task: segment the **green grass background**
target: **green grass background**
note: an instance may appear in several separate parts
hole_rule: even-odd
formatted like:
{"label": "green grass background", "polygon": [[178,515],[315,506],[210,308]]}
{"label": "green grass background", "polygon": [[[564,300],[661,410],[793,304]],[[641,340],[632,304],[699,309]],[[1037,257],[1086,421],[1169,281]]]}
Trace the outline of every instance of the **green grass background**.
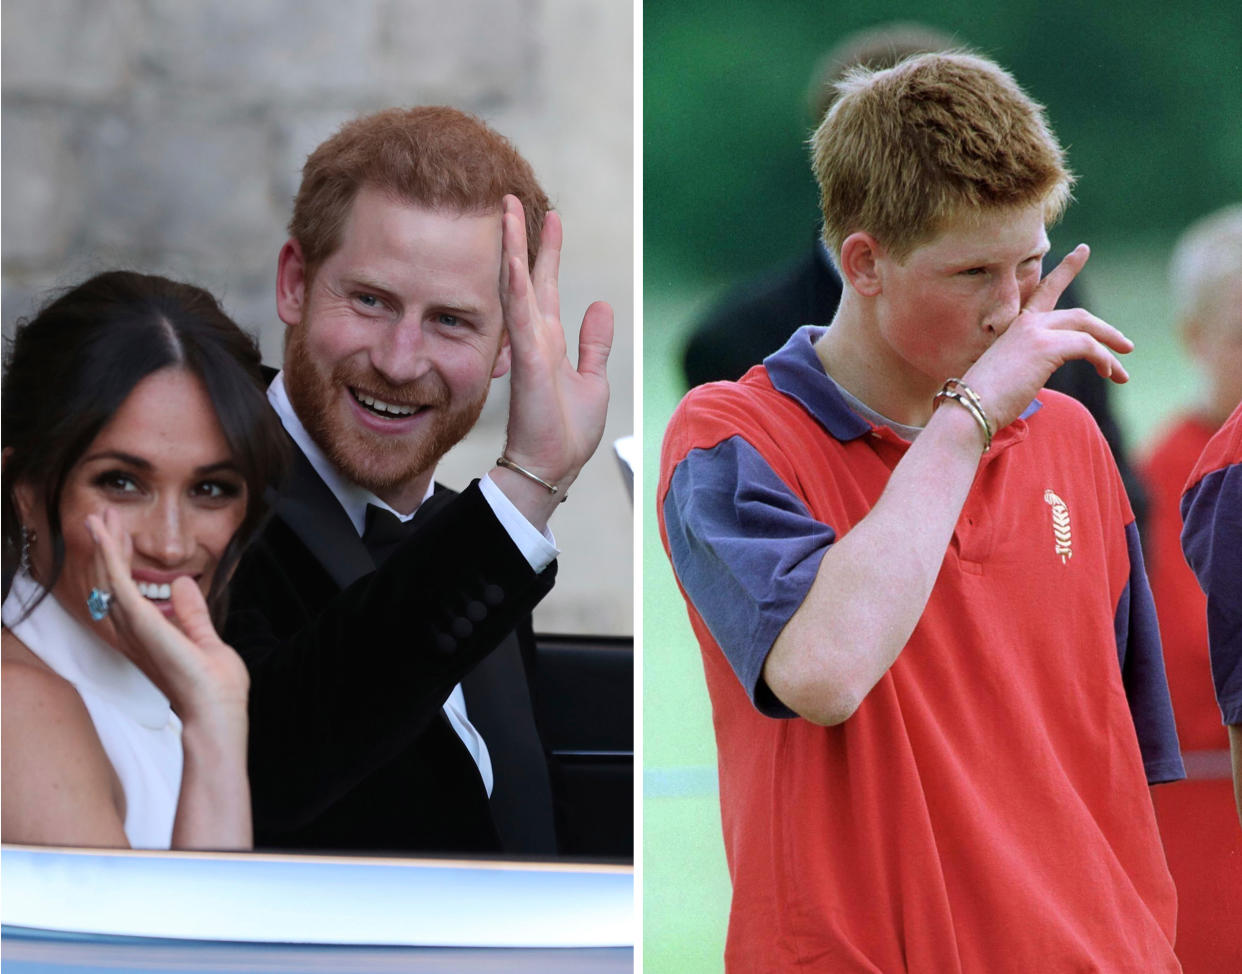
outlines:
{"label": "green grass background", "polygon": [[[715,747],[699,652],[658,536],[654,508],[660,441],[667,420],[684,391],[679,358],[689,327],[726,282],[680,278],[648,264],[644,302],[644,502],[648,504],[643,542],[644,600],[643,632],[644,716],[643,956],[647,974],[695,974],[720,971],[730,891],[722,841],[715,783]],[[1169,241],[1098,246],[1081,278],[1093,311],[1125,331],[1137,344],[1126,362],[1132,382],[1113,389],[1113,401],[1132,456],[1176,410],[1195,399],[1196,378],[1171,329],[1169,300],[1165,283]],[[1054,251],[1065,252],[1076,242],[1053,235]]]}

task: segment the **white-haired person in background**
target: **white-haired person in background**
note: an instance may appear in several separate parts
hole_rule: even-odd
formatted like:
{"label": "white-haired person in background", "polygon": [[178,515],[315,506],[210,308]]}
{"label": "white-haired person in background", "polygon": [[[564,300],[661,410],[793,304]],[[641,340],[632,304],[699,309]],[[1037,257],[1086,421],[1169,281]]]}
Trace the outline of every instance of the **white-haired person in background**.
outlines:
{"label": "white-haired person in background", "polygon": [[1139,465],[1151,499],[1146,545],[1149,577],[1158,612],[1167,673],[1187,774],[1186,781],[1153,791],[1155,806],[1180,905],[1176,949],[1185,971],[1242,970],[1242,915],[1220,890],[1242,888],[1242,836],[1234,810],[1228,742],[1210,671],[1206,599],[1181,550],[1182,497],[1192,470],[1209,441],[1242,399],[1242,204],[1235,204],[1197,220],[1177,241],[1170,263],[1170,282],[1179,337],[1202,378],[1197,397],[1164,428],[1146,449]]}

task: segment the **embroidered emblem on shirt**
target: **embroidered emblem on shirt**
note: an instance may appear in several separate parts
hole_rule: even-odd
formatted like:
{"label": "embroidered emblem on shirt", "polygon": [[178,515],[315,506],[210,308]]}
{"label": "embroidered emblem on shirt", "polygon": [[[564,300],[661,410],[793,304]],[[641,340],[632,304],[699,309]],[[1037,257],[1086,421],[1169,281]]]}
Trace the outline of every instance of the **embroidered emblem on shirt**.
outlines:
{"label": "embroidered emblem on shirt", "polygon": [[1069,508],[1062,499],[1051,489],[1046,489],[1044,495],[1044,500],[1051,508],[1052,525],[1055,544],[1055,553],[1060,556],[1064,565],[1072,555],[1072,547]]}

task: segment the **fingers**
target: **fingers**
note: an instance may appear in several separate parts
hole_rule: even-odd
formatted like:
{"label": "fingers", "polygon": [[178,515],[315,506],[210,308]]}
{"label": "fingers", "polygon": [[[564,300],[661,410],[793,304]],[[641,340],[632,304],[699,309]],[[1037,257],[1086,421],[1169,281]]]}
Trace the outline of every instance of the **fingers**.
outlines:
{"label": "fingers", "polygon": [[171,585],[171,598],[173,609],[182,632],[201,648],[219,643],[219,639],[211,620],[209,610],[204,596],[197,583],[187,575],[174,580]]}
{"label": "fingers", "polygon": [[1051,313],[1046,317],[1047,327],[1054,329],[1079,331],[1089,335],[1101,344],[1121,353],[1127,353],[1133,350],[1134,344],[1125,334],[1115,327],[1083,309],[1068,309]]}
{"label": "fingers", "polygon": [[532,315],[530,300],[533,288],[527,268],[527,254],[525,226],[521,205],[514,196],[505,196],[502,215],[502,301],[505,317],[505,325],[512,336],[515,331],[522,333],[529,327]]}
{"label": "fingers", "polygon": [[579,347],[577,371],[581,375],[593,375],[606,378],[606,367],[613,339],[614,319],[613,311],[610,305],[602,301],[596,301],[588,308],[584,316],[579,336]]}
{"label": "fingers", "polygon": [[1114,353],[1125,354],[1134,350],[1134,343],[1118,329],[1087,311],[1078,308],[1031,314],[1029,305],[1010,331],[1019,347],[1028,340],[1035,342],[1026,354],[1032,354],[1039,360],[1048,362],[1050,370],[1072,359],[1086,359],[1093,364],[1100,375],[1120,383],[1128,381],[1128,372]]}
{"label": "fingers", "polygon": [[103,515],[93,514],[86,519],[86,527],[95,544],[94,563],[98,587],[112,595],[112,605],[108,616],[117,632],[132,638],[145,610],[153,608],[146,605],[131,577],[132,541],[122,527],[119,518],[113,510],[107,510]]}
{"label": "fingers", "polygon": [[1069,309],[1041,316],[1047,337],[1053,341],[1050,358],[1057,364],[1073,359],[1084,359],[1092,363],[1100,375],[1120,383],[1128,381],[1129,374],[1115,353],[1127,353],[1133,350],[1134,343],[1117,328],[1081,309]]}
{"label": "fingers", "polygon": [[1093,334],[1088,335],[1090,346],[1087,353],[1083,357],[1094,364],[1099,375],[1119,383],[1123,383],[1129,381],[1129,374],[1120,360],[1110,349],[1128,353],[1133,347],[1133,343],[1118,331],[1110,326],[1105,326],[1111,334],[1103,338]]}
{"label": "fingers", "polygon": [[1054,309],[1063,292],[1082,269],[1091,254],[1088,245],[1080,244],[1057,265],[1042,281],[1028,300],[1023,310],[1046,312]]}
{"label": "fingers", "polygon": [[532,288],[529,278],[526,274],[524,262],[515,257],[507,257],[506,262],[508,280],[502,303],[505,315],[505,324],[511,331],[516,321],[520,326],[528,325],[531,317],[528,299]]}
{"label": "fingers", "polygon": [[110,575],[103,539],[104,530],[101,518],[97,515],[92,514],[87,517],[85,522],[88,533],[94,543],[93,560],[94,575],[98,587],[111,592]]}
{"label": "fingers", "polygon": [[1117,357],[1100,341],[1086,333],[1079,333],[1081,340],[1081,347],[1076,354],[1071,354],[1066,358],[1082,358],[1092,363],[1101,377],[1109,379],[1120,384],[1129,381],[1128,372]]}
{"label": "fingers", "polygon": [[524,210],[519,200],[511,195],[504,197],[502,217],[502,250],[503,256],[502,293],[507,295],[517,311],[516,302],[533,298],[535,306],[527,318],[533,318],[536,311],[542,317],[560,323],[560,310],[558,282],[560,257],[563,239],[563,228],[558,214],[553,211],[547,213],[541,233],[539,250],[533,271],[528,266],[528,251]]}
{"label": "fingers", "polygon": [[527,263],[527,240],[524,211],[520,202],[514,195],[506,195],[502,202],[502,248],[506,263],[511,258],[516,257],[520,259],[524,268]]}
{"label": "fingers", "polygon": [[[558,214],[554,211],[549,211],[546,215],[541,234],[540,245],[532,278],[536,300],[541,313],[560,321],[560,314],[558,281],[560,256],[563,242],[563,228]],[[521,207],[518,203],[518,215],[521,216]]]}
{"label": "fingers", "polygon": [[86,521],[87,530],[95,544],[94,558],[97,578],[101,587],[118,599],[126,600],[131,594],[138,595],[130,571],[132,543],[120,525],[115,512],[108,510],[101,516],[97,514],[89,515]]}

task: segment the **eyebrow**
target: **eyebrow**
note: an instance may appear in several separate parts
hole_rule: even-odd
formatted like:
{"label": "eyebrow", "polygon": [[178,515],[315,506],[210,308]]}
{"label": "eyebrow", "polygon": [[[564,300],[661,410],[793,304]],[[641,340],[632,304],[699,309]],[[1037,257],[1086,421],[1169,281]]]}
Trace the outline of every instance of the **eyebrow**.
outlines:
{"label": "eyebrow", "polygon": [[379,281],[359,274],[347,274],[342,276],[342,284],[346,289],[354,288],[363,290],[379,292],[383,294],[388,295],[392,293],[391,289]]}
{"label": "eyebrow", "polygon": [[[948,262],[946,266],[966,268],[973,267],[990,267],[998,262],[989,255],[976,254],[971,258]],[[1050,247],[1042,246],[1035,249],[1020,259],[1020,263],[1035,259],[1041,259],[1047,256],[1051,249]]]}
{"label": "eyebrow", "polygon": [[[154,464],[145,458],[118,450],[104,450],[85,456],[82,463],[94,462],[102,460],[113,460],[144,471],[148,471],[154,468]],[[195,474],[201,476],[208,475],[219,472],[227,472],[240,473],[238,465],[230,458],[194,468]]]}
{"label": "eyebrow", "polygon": [[484,313],[482,308],[478,306],[465,301],[457,300],[451,300],[446,302],[438,302],[432,305],[432,307],[443,313],[449,313],[471,317],[479,317]]}

